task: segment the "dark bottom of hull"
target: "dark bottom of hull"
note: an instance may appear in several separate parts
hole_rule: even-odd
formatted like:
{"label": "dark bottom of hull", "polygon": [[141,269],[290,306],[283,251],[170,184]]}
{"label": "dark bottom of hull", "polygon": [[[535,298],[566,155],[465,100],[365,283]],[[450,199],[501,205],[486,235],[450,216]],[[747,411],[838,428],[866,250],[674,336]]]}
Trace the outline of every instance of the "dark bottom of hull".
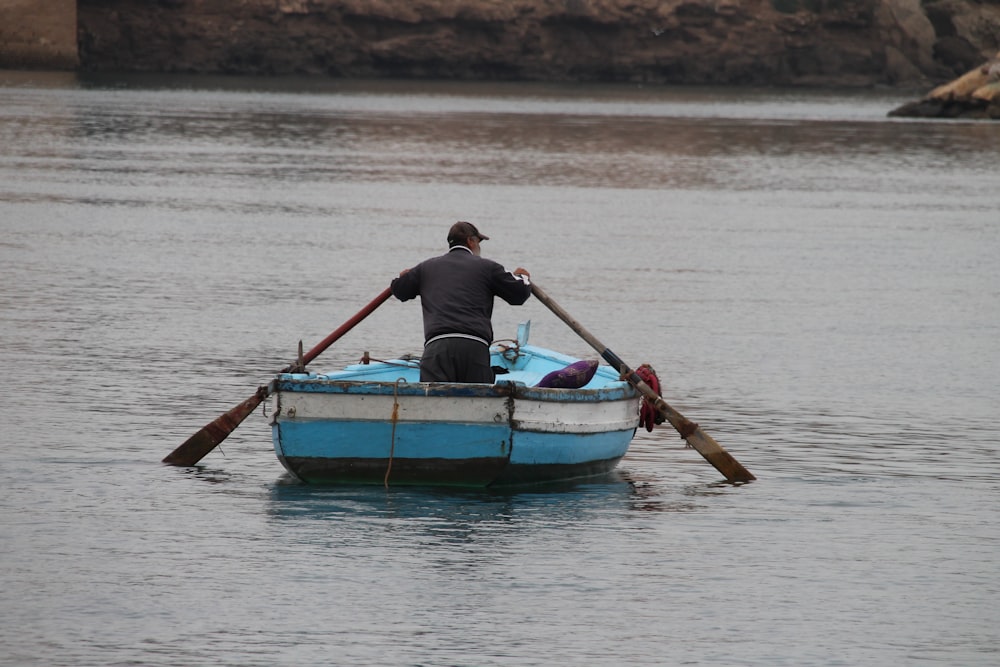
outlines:
{"label": "dark bottom of hull", "polygon": [[401,486],[405,485],[492,488],[530,485],[602,475],[614,470],[621,457],[582,463],[537,465],[511,464],[506,458],[456,459],[393,459],[390,466],[390,459],[334,459],[291,457],[278,457],[283,466],[302,481],[313,484],[340,484]]}
{"label": "dark bottom of hull", "polygon": [[490,484],[490,488],[527,485],[597,476],[605,474],[613,470],[620,460],[620,456],[612,459],[573,464],[557,464],[539,465],[509,464],[495,480]]}

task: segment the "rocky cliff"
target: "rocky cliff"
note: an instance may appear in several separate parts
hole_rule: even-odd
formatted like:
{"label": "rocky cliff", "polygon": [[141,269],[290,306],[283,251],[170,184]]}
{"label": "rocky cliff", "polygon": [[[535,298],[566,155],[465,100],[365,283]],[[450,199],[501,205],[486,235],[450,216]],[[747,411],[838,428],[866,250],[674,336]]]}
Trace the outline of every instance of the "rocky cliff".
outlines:
{"label": "rocky cliff", "polygon": [[79,0],[79,57],[84,70],[262,74],[316,74],[343,77],[401,77],[795,85],[799,84],[838,85],[915,84],[948,80],[984,62],[1000,49],[1000,0],[424,0]]}
{"label": "rocky cliff", "polygon": [[0,0],[0,68],[30,68],[73,69],[78,65],[76,0],[14,0]]}

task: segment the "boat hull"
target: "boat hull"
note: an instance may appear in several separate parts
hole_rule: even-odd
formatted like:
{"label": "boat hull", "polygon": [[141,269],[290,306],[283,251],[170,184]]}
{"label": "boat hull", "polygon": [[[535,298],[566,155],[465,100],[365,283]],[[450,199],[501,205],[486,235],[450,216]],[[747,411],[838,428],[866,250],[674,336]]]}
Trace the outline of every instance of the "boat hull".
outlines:
{"label": "boat hull", "polygon": [[[392,368],[356,367],[352,372],[322,376],[281,374],[269,386],[273,401],[272,426],[275,452],[284,467],[300,479],[310,483],[412,485],[442,485],[472,487],[525,485],[604,474],[612,470],[626,453],[638,423],[638,397],[635,390],[608,371],[591,386],[578,389],[538,388],[516,379],[491,384],[419,383],[415,368]],[[534,354],[536,368],[543,357],[556,366],[569,358]],[[513,378],[529,379],[533,376],[511,364]]]}

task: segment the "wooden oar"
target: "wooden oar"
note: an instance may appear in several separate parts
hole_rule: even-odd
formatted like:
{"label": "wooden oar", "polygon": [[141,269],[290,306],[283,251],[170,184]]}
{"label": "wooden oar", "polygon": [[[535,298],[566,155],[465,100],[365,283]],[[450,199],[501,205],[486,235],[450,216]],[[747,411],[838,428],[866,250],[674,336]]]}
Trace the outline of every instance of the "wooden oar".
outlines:
{"label": "wooden oar", "polygon": [[659,412],[678,432],[686,441],[731,482],[748,482],[756,478],[697,424],[687,419],[669,405],[630,368],[617,356],[556,303],[536,284],[532,282],[532,291],[535,297],[545,305],[598,352],[601,356],[654,405]]}
{"label": "wooden oar", "polygon": [[[233,432],[239,425],[268,396],[267,385],[258,387],[254,395],[220,416],[197,432],[163,459],[163,463],[178,466],[193,466]],[[345,334],[391,296],[391,289],[387,287],[384,291],[341,326],[330,334],[307,353],[299,357],[296,362],[278,372],[283,373],[305,366],[327,349],[330,345]]]}

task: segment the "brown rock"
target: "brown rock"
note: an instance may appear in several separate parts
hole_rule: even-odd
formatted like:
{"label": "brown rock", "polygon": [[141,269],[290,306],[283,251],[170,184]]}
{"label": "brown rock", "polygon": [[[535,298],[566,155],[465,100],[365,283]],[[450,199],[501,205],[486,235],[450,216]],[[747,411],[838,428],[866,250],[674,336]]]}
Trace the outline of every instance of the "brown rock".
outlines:
{"label": "brown rock", "polygon": [[944,85],[936,87],[922,99],[904,105],[890,112],[889,116],[912,117],[980,118],[1000,119],[1000,52],[995,58],[971,70],[962,76]]}
{"label": "brown rock", "polygon": [[0,68],[28,68],[73,69],[78,65],[76,31],[77,23],[76,0],[47,0],[44,5],[38,0],[1,0],[0,5]]}
{"label": "brown rock", "polygon": [[1000,47],[989,42],[1000,35],[1000,4],[942,0],[927,3],[917,0],[125,0],[79,0],[80,63],[84,70],[262,74],[312,74],[345,77],[432,77],[436,78],[786,85],[833,85],[922,84],[949,79],[967,68],[953,69],[979,52],[979,63]]}

